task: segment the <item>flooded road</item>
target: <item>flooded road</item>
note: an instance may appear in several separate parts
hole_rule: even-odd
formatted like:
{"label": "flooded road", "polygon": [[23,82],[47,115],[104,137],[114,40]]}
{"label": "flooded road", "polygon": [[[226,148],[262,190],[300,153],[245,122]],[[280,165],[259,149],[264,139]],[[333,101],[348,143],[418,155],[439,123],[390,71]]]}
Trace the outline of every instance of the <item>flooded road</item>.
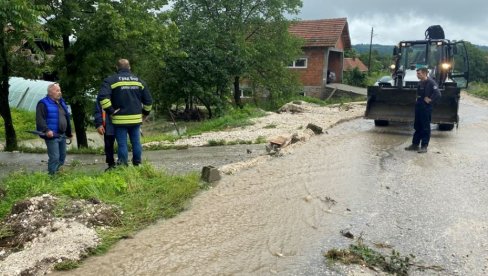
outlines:
{"label": "flooded road", "polygon": [[389,244],[403,255],[414,254],[416,262],[426,266],[440,266],[443,272],[411,270],[413,275],[488,275],[488,192],[486,186],[488,171],[488,107],[485,102],[465,96],[462,103],[460,128],[449,132],[433,131],[428,154],[420,154],[404,151],[404,147],[410,144],[412,131],[410,125],[394,125],[384,128],[375,128],[373,122],[360,119],[339,125],[323,135],[315,137],[289,155],[277,158],[257,167],[226,176],[213,188],[194,199],[190,208],[173,219],[161,221],[137,234],[131,239],[121,241],[104,256],[90,258],[78,269],[69,272],[65,275],[342,275],[353,273],[338,267],[327,266],[322,253],[332,248],[346,248],[352,241],[342,236],[340,230],[347,229],[356,236],[362,235],[367,244],[378,243]]}
{"label": "flooded road", "polygon": [[[168,173],[181,174],[197,171],[200,172],[203,166],[210,166],[218,167],[227,164],[248,160],[266,153],[264,144],[246,144],[244,145],[238,145],[211,147],[198,147],[178,150],[174,149],[170,150],[148,151],[143,151],[143,159],[152,164],[157,168],[166,170]],[[47,172],[47,153],[39,154],[0,152],[0,178],[6,176],[11,172],[20,170],[31,171],[38,171]],[[66,162],[67,165],[75,166],[79,169],[88,171],[93,170],[103,171],[107,167],[104,155],[78,154],[68,154]]]}

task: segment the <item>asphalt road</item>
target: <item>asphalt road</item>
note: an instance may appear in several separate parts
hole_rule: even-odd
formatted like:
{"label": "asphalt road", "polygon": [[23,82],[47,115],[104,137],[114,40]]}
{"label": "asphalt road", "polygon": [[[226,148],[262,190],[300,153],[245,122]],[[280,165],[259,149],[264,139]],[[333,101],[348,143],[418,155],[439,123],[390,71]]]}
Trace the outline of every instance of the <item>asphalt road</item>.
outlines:
{"label": "asphalt road", "polygon": [[[157,168],[161,169],[173,174],[182,174],[190,172],[200,172],[204,166],[212,166],[216,167],[237,162],[248,160],[266,153],[264,144],[241,145],[190,148],[179,150],[175,150],[143,151],[143,162],[148,162]],[[28,171],[36,171],[47,172],[47,153],[41,154],[34,154],[14,152],[0,152],[0,179],[12,172],[21,170]],[[71,166],[76,165],[76,169],[81,170],[95,170],[102,171],[107,167],[104,155],[82,154],[68,154],[66,162],[66,165]]]}

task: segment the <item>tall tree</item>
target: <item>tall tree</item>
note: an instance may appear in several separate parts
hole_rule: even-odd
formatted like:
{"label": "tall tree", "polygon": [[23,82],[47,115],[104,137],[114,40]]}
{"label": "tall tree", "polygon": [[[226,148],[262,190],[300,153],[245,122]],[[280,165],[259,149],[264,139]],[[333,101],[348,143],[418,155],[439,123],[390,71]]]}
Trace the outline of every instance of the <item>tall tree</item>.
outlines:
{"label": "tall tree", "polygon": [[38,0],[49,6],[49,11],[45,19],[49,32],[61,40],[63,46],[56,55],[56,70],[65,95],[72,109],[78,147],[87,147],[86,127],[89,116],[87,108],[97,93],[102,80],[109,74],[113,73],[116,59],[123,57],[127,58],[131,61],[133,69],[137,69],[140,60],[157,56],[161,57],[162,53],[173,47],[175,32],[175,28],[165,22],[165,16],[160,11],[167,2],[166,0],[125,0],[121,1],[99,0],[80,1],[76,0]]}
{"label": "tall tree", "polygon": [[[44,7],[39,5],[35,5],[31,0],[11,0],[9,1],[0,1],[0,97],[0,114],[3,119],[4,123],[6,138],[6,151],[12,151],[18,149],[17,140],[8,100],[9,96],[9,78],[14,68],[12,67],[16,60],[21,61],[27,61],[25,49],[21,46],[28,43],[32,48],[36,49],[35,38],[40,38],[47,42],[52,42],[42,28],[40,17],[43,13]],[[20,75],[26,75],[29,70],[17,70]],[[40,55],[40,50],[36,52]]]}
{"label": "tall tree", "polygon": [[[243,1],[221,0],[210,1],[206,0],[176,0],[174,6],[174,17],[183,34],[196,34],[197,40],[186,39],[181,41],[189,44],[183,45],[184,49],[189,51],[189,60],[194,57],[196,48],[198,55],[204,52],[202,45],[208,46],[208,56],[206,60],[213,69],[202,73],[218,71],[222,74],[218,82],[214,83],[214,87],[220,87],[222,81],[233,84],[234,90],[233,97],[236,105],[241,107],[240,94],[240,81],[243,76],[247,77],[259,75],[250,72],[260,72],[262,77],[272,77],[276,80],[285,80],[284,75],[271,75],[278,73],[282,73],[286,71],[258,70],[263,64],[267,63],[276,65],[275,59],[283,60],[276,55],[258,55],[257,52],[266,52],[272,48],[286,57],[290,57],[288,50],[292,50],[296,54],[297,49],[280,43],[270,44],[268,38],[289,36],[287,28],[279,28],[275,26],[286,26],[285,14],[296,14],[301,6],[302,0],[279,0],[267,1],[255,0]],[[258,56],[262,59],[258,65],[254,59]],[[289,37],[284,41],[291,42],[293,38]],[[194,28],[199,30],[201,34],[195,33]],[[283,66],[294,59],[290,58]],[[280,31],[277,34],[269,30]],[[263,34],[269,35],[266,38]]]}
{"label": "tall tree", "polygon": [[[469,63],[470,81],[488,82],[488,53],[484,52],[470,42],[465,42]],[[459,63],[462,64],[462,62]]]}

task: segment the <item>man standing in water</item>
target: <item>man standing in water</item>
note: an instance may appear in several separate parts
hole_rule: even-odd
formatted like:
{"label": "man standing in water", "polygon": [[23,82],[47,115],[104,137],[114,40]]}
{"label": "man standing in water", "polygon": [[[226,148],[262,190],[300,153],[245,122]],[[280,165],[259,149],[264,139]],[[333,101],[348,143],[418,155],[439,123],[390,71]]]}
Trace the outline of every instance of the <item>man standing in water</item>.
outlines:
{"label": "man standing in water", "polygon": [[433,103],[441,96],[437,83],[428,76],[428,69],[424,67],[417,69],[417,76],[420,81],[417,88],[417,98],[415,106],[415,114],[414,127],[415,131],[413,137],[411,145],[404,149],[408,151],[416,151],[419,153],[426,153],[429,143],[431,134],[431,130],[430,123],[431,125],[432,107]]}

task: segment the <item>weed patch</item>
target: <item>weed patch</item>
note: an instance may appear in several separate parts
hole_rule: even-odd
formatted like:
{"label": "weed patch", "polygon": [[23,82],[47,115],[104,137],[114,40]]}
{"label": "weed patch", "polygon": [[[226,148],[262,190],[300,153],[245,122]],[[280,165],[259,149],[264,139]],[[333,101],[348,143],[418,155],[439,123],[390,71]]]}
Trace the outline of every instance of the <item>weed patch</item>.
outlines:
{"label": "weed patch", "polygon": [[364,244],[361,237],[356,244],[351,244],[348,249],[332,249],[325,253],[325,257],[330,260],[342,262],[344,264],[356,264],[368,267],[369,268],[375,270],[379,269],[386,272],[401,276],[408,275],[408,271],[412,264],[411,261],[414,257],[413,255],[407,256],[402,256],[396,251],[394,249],[388,257],[383,254],[370,248]]}
{"label": "weed patch", "polygon": [[[348,249],[332,249],[326,252],[324,255],[329,261],[336,262],[340,262],[346,265],[355,264],[367,267],[375,271],[381,270],[381,271],[400,276],[406,276],[411,268],[414,268],[420,271],[431,270],[438,272],[445,270],[441,267],[436,265],[423,265],[413,261],[415,256],[411,254],[407,256],[402,256],[399,252],[392,249],[388,255],[375,250],[365,245],[362,237],[358,237],[357,244],[351,244]],[[375,243],[375,246],[381,249],[391,249],[391,246],[383,243]]]}
{"label": "weed patch", "polygon": [[265,129],[273,129],[277,127],[277,125],[275,124],[269,124],[263,127]]}
{"label": "weed patch", "polygon": [[219,146],[226,145],[226,141],[222,139],[223,140],[209,140],[208,142],[208,146]]}
{"label": "weed patch", "polygon": [[79,267],[79,262],[77,261],[67,260],[59,263],[54,266],[54,269],[60,271],[65,271],[74,269]]}
{"label": "weed patch", "polygon": [[146,150],[150,151],[161,150],[168,150],[173,149],[180,150],[187,149],[190,147],[187,145],[177,145],[169,144],[160,143],[156,144],[143,144],[143,149]]}

